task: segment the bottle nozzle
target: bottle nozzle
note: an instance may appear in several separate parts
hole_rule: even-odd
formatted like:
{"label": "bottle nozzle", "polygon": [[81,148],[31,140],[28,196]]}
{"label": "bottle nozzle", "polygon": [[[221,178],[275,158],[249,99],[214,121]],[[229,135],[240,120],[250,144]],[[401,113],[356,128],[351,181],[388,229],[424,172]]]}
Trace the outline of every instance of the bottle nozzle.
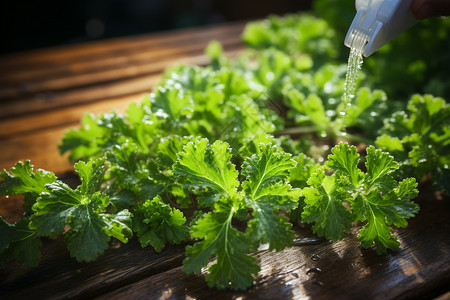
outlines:
{"label": "bottle nozzle", "polygon": [[344,44],[351,48],[355,48],[361,51],[363,55],[367,57],[376,51],[385,44],[419,21],[413,16],[410,7],[413,0],[356,0],[356,5],[357,13],[346,36]]}

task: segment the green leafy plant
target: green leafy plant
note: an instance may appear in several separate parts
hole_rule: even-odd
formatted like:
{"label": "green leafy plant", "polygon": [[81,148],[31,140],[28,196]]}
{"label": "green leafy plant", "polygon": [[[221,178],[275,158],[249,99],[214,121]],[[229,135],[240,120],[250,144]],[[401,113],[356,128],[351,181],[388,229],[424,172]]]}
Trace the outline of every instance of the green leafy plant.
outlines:
{"label": "green leafy plant", "polygon": [[425,175],[430,174],[438,189],[444,189],[448,196],[450,193],[450,106],[442,98],[434,97],[430,95],[413,95],[408,104],[407,111],[400,111],[393,114],[391,118],[385,120],[384,127],[380,130],[381,134],[376,141],[377,146],[388,151],[394,155],[398,161],[402,162],[400,176],[415,176],[418,180],[422,179]]}
{"label": "green leafy plant", "polygon": [[[254,258],[247,254],[255,250],[260,242],[268,243],[270,249],[280,250],[292,243],[294,235],[287,217],[278,215],[280,210],[295,209],[301,190],[292,188],[286,181],[289,175],[289,170],[295,167],[295,161],[277,146],[270,144],[259,144],[259,153],[246,158],[242,166],[242,174],[245,179],[240,183],[235,165],[231,163],[231,151],[228,144],[218,141],[210,145],[206,139],[199,139],[187,144],[179,155],[173,170],[198,194],[199,207],[208,207],[212,210],[201,217],[192,227],[192,237],[202,240],[187,248],[183,267],[187,273],[199,273],[208,264],[208,260],[212,255],[216,255],[216,262],[209,267],[209,274],[205,276],[208,284],[220,288],[246,289],[253,283],[252,275],[256,275],[259,269]],[[233,218],[250,219],[244,233],[232,225]]]}
{"label": "green leafy plant", "polygon": [[[367,153],[365,165],[367,169],[366,174],[357,167],[360,157],[356,152],[356,148],[345,143],[341,143],[332,149],[332,153],[323,167],[313,174],[308,181],[309,186],[303,189],[302,194],[305,198],[305,203],[302,220],[308,223],[314,223],[313,232],[332,240],[342,239],[345,233],[350,231],[352,222],[357,221],[367,222],[360,231],[358,237],[363,247],[367,248],[375,244],[378,253],[386,253],[386,248],[395,249],[400,245],[389,226],[394,225],[398,227],[404,227],[408,224],[405,219],[412,217],[418,212],[419,207],[410,200],[418,195],[417,184],[414,178],[407,178],[398,183],[391,175],[399,166],[388,153],[384,153],[371,146],[366,149]],[[330,176],[324,173],[329,170],[334,171]]]}
{"label": "green leafy plant", "polygon": [[[277,251],[293,244],[292,222],[311,223],[314,233],[338,241],[358,222],[362,226],[357,237],[364,248],[375,246],[378,254],[399,246],[392,227],[407,227],[407,219],[418,213],[418,206],[411,201],[418,193],[416,182],[430,172],[438,188],[448,189],[449,139],[449,108],[445,100],[428,95],[411,97],[407,112],[397,112],[386,120],[387,114],[399,109],[404,104],[393,100],[403,94],[394,87],[386,92],[365,87],[388,85],[368,72],[357,82],[361,87],[347,108],[340,100],[344,91],[345,66],[342,62],[341,40],[335,6],[325,5],[332,0],[316,0],[317,11],[324,19],[308,14],[291,15],[248,24],[243,35],[244,41],[252,48],[232,60],[224,56],[220,44],[213,41],[206,50],[212,61],[208,66],[176,66],[167,70],[153,92],[138,104],[132,103],[124,113],[114,112],[85,116],[80,127],[68,131],[59,145],[60,153],[68,152],[80,179],[80,185],[74,189],[61,181],[53,173],[42,170],[34,171],[30,162],[19,162],[9,170],[0,172],[0,195],[20,195],[24,197],[24,218],[13,225],[0,220],[0,264],[12,260],[32,266],[37,265],[44,239],[63,236],[71,255],[80,261],[93,261],[106,250],[112,237],[125,243],[135,234],[142,247],[152,246],[158,253],[167,246],[189,241],[183,263],[185,273],[204,274],[209,285],[221,289],[245,290],[251,285],[260,268],[252,254],[262,242]],[[342,138],[358,143],[362,154],[347,143],[335,144]],[[440,75],[425,85],[439,87],[443,79]],[[412,72],[416,76],[422,68],[419,62]],[[370,145],[376,138],[377,149]]]}

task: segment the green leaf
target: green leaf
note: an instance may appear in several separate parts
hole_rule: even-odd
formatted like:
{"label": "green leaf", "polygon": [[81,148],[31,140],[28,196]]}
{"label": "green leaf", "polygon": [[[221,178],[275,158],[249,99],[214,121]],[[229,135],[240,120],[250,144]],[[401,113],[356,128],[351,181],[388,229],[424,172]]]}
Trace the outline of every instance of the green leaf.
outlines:
{"label": "green leaf", "polygon": [[243,144],[239,150],[239,154],[240,154],[242,158],[250,157],[254,154],[256,154],[260,155],[260,149],[259,144],[262,143],[266,144],[269,143],[275,143],[275,138],[271,135],[264,133],[258,133],[244,140]]}
{"label": "green leaf", "polygon": [[380,90],[374,90],[372,91],[367,88],[360,88],[356,94],[356,99],[353,101],[351,106],[347,107],[347,126],[358,127],[363,129],[365,134],[371,137],[376,136],[378,130],[383,125],[382,120],[388,109],[386,93]]}
{"label": "green leaf", "polygon": [[[245,254],[255,249],[260,242],[266,242],[270,244],[270,248],[280,250],[291,244],[294,235],[291,229],[291,225],[286,217],[280,215],[281,209],[285,211],[296,207],[300,193],[300,189],[293,189],[287,182],[291,169],[296,166],[290,154],[285,153],[279,146],[260,143],[255,154],[246,158],[242,166],[242,175],[247,178],[242,184],[242,191],[236,192],[239,185],[235,168],[231,161],[231,151],[227,144],[217,141],[210,146],[205,138],[187,144],[182,153],[178,153],[178,160],[174,167],[175,172],[184,178],[194,190],[199,188],[208,189],[208,197],[215,201],[209,201],[212,211],[197,219],[192,228],[191,237],[202,239],[192,246],[188,246],[186,250],[187,257],[184,263],[185,271],[199,273],[214,254],[217,260],[209,269],[209,274],[205,277],[209,285],[221,288],[244,289],[251,285],[254,275],[258,270],[255,259]],[[232,219],[247,219],[251,209],[251,217],[245,233],[236,229],[232,225]]]}
{"label": "green leaf", "polygon": [[405,219],[412,217],[417,213],[419,209],[418,205],[409,200],[417,196],[418,192],[416,188],[417,184],[414,178],[404,179],[392,192],[385,195],[376,192],[372,192],[362,197],[362,207],[357,204],[354,205],[357,214],[364,215],[368,222],[360,231],[358,237],[363,247],[368,248],[374,243],[379,254],[386,252],[386,248],[393,249],[397,248],[400,244],[395,236],[392,235],[392,229],[388,226],[392,224],[398,227],[406,227],[407,223]]}
{"label": "green leaf", "polygon": [[151,108],[150,100],[147,95],[141,102],[140,104],[132,103],[128,106],[126,113],[126,119],[130,127],[128,136],[131,137],[134,142],[139,148],[142,153],[149,153],[151,148],[149,146],[154,140],[155,135],[158,133],[159,128],[159,124],[156,116],[151,113],[150,106]]}
{"label": "green leaf", "polygon": [[378,106],[383,104],[387,100],[386,95],[383,91],[379,90],[371,91],[367,88],[362,88],[357,91],[356,101],[352,102],[353,105],[347,108],[347,116],[348,114],[347,121],[349,126],[356,125],[359,118],[376,103]]}
{"label": "green leaf", "polygon": [[394,171],[399,168],[399,163],[395,162],[393,156],[392,156],[385,152],[383,152],[379,149],[376,149],[372,146],[366,148],[367,155],[366,158],[366,163],[367,171],[366,180],[369,179],[371,184],[374,184],[385,179],[387,174],[388,175]]}
{"label": "green leaf", "polygon": [[6,223],[0,215],[0,266],[4,264],[5,261],[13,259],[18,263],[23,263],[24,265],[32,267],[37,266],[41,255],[40,249],[42,245],[41,238],[37,237],[34,231],[28,228],[29,218],[23,218],[13,225]]}
{"label": "green leaf", "polygon": [[320,170],[313,174],[308,182],[311,186],[303,189],[302,194],[305,198],[305,206],[302,215],[302,220],[307,223],[314,223],[312,231],[320,236],[324,236],[328,239],[339,240],[343,238],[344,234],[350,231],[352,223],[352,219],[351,212],[342,205],[347,199],[347,193],[339,189],[339,182],[336,175],[331,176],[327,176]]}
{"label": "green leaf", "polygon": [[296,90],[290,90],[286,92],[285,99],[288,105],[295,109],[293,112],[296,122],[300,124],[306,121],[313,123],[317,127],[318,131],[325,131],[329,129],[331,125],[331,119],[327,115],[321,99],[317,94],[312,93],[307,96],[300,92]]}
{"label": "green leaf", "polygon": [[290,169],[294,168],[296,164],[294,160],[291,159],[291,155],[286,153],[279,147],[270,143],[266,144],[259,144],[261,155],[255,154],[244,161],[242,168],[242,174],[248,178],[242,184],[246,194],[250,196],[250,199],[256,200],[260,197],[264,196],[270,189],[270,185],[279,182],[283,182],[288,178]]}
{"label": "green leaf", "polygon": [[80,261],[94,261],[107,247],[111,236],[115,237],[126,243],[131,231],[127,224],[131,224],[130,215],[125,210],[116,215],[104,213],[109,202],[109,197],[98,190],[102,183],[105,170],[103,158],[86,162],[81,161],[74,166],[79,175],[82,183],[74,190],[65,184],[59,181],[47,185],[48,192],[41,194],[33,208],[34,213],[28,228],[35,231],[36,235],[54,237],[66,231],[66,225],[70,228],[66,234],[65,241],[71,255]]}
{"label": "green leaf", "polygon": [[151,110],[157,117],[165,121],[169,128],[173,128],[178,129],[182,127],[184,123],[188,121],[192,117],[193,103],[191,98],[174,86],[165,85],[157,87],[155,93],[151,95]]}
{"label": "green leaf", "polygon": [[403,152],[404,148],[401,140],[397,137],[392,137],[388,135],[384,134],[383,134],[376,139],[375,144],[379,147],[383,149],[385,149],[389,152]]}
{"label": "green leaf", "polygon": [[[56,182],[47,186],[50,192],[48,193],[43,193],[37,200],[33,207],[34,214],[31,216],[30,228],[36,231],[39,236],[44,236],[55,237],[63,233],[68,222],[69,217],[77,206],[82,204],[82,200],[89,203],[90,199],[83,198],[82,195],[73,190],[69,186],[57,180]],[[94,203],[99,207],[98,203]],[[101,204],[104,204],[100,201]]]}
{"label": "green leaf", "polygon": [[290,176],[289,180],[291,184],[295,187],[303,188],[307,185],[307,181],[311,176],[320,166],[320,165],[316,163],[313,159],[302,153],[299,154],[292,159],[297,162],[296,167],[290,170]]}
{"label": "green leaf", "polygon": [[177,154],[183,150],[183,146],[194,139],[191,137],[183,137],[176,135],[171,135],[173,136],[168,136],[161,139],[158,145],[158,162],[166,168],[171,168],[177,159]]}
{"label": "green leaf", "polygon": [[9,174],[5,169],[0,173],[0,177],[4,179],[0,181],[0,194],[7,195],[23,194],[28,192],[36,194],[47,191],[45,185],[56,181],[56,177],[53,173],[40,169],[33,173],[33,166],[28,159],[27,161],[23,162],[17,162],[16,165],[11,168]]}
{"label": "green leaf", "polygon": [[204,240],[186,248],[186,258],[183,262],[185,272],[199,274],[204,266],[206,266],[211,256],[216,255],[216,262],[210,267],[209,272],[206,276],[206,280],[209,286],[213,286],[221,289],[230,288],[236,290],[244,290],[251,286],[253,281],[253,275],[257,274],[259,269],[255,258],[245,254],[254,249],[250,248],[252,244],[246,235],[232,227],[231,223],[233,212],[231,209],[226,212],[211,212],[205,215],[192,228],[191,236],[194,238],[199,238]]}
{"label": "green leaf", "polygon": [[418,193],[416,188],[417,184],[414,178],[408,178],[399,183],[393,179],[392,174],[399,166],[388,153],[383,152],[371,146],[367,148],[367,159],[366,163],[367,171],[363,185],[360,187],[361,191],[352,204],[355,216],[362,221],[367,220],[367,223],[361,230],[358,237],[363,247],[370,247],[374,242],[378,253],[382,253],[386,252],[386,248],[393,249],[397,248],[399,244],[396,237],[391,234],[392,230],[388,225],[394,225],[397,227],[407,227],[406,218],[413,217],[418,211],[419,207],[410,200],[416,197]]}
{"label": "green leaf", "polygon": [[383,212],[374,205],[369,205],[371,213],[367,216],[368,223],[362,227],[360,231],[358,236],[358,240],[360,240],[362,247],[367,248],[371,247],[374,243],[377,249],[377,253],[381,254],[386,252],[386,248],[393,249],[398,248],[400,244],[395,236],[392,235],[392,229],[384,221],[385,216]]}
{"label": "green leaf", "polygon": [[123,144],[114,146],[111,151],[107,153],[107,157],[108,161],[111,165],[109,169],[109,175],[112,180],[110,191],[112,195],[123,193],[127,191],[132,192],[135,196],[135,200],[139,199],[143,201],[147,199],[152,199],[164,191],[169,183],[170,179],[165,176],[159,171],[158,167],[154,161],[145,158],[134,143],[127,142]]}
{"label": "green leaf", "polygon": [[130,191],[124,190],[120,190],[122,191],[117,192],[117,190],[115,194],[110,195],[109,200],[116,210],[117,211],[121,211],[119,210],[125,209],[135,204],[136,198],[136,196]]}
{"label": "green leaf", "polygon": [[77,205],[71,209],[70,214],[67,213],[69,220],[68,225],[72,228],[65,234],[65,242],[70,253],[71,257],[75,257],[79,261],[84,261],[88,262],[93,261],[108,248],[108,243],[111,237],[105,232],[104,227],[108,227],[109,224],[99,215],[95,211],[95,203],[102,200],[96,199],[98,196],[93,198],[93,205]]}
{"label": "green leaf", "polygon": [[119,240],[124,243],[127,243],[129,239],[133,236],[132,225],[132,220],[133,214],[126,209],[124,209],[116,214],[102,214],[101,216],[107,225],[104,229],[106,234]]}
{"label": "green leaf", "polygon": [[71,129],[66,132],[59,146],[59,150],[61,154],[69,151],[71,152],[69,156],[70,160],[74,161],[78,159],[86,159],[98,155],[102,150],[108,140],[112,140],[112,135],[113,127],[111,123],[107,124],[106,119],[102,122],[100,121],[103,116],[97,118],[92,114],[87,114],[81,119],[82,126],[81,128]]}
{"label": "green leaf", "polygon": [[24,197],[24,203],[25,215],[29,215],[31,212],[31,207],[35,202],[40,193],[48,191],[46,185],[56,181],[56,177],[53,173],[40,169],[35,172],[33,170],[33,164],[32,166],[29,160],[24,162],[17,162],[10,170],[10,172],[4,170],[0,172],[0,195],[11,195],[22,194]]}
{"label": "green leaf", "polygon": [[357,167],[359,160],[359,154],[356,153],[356,147],[350,145],[342,142],[337,145],[331,149],[332,155],[328,155],[328,160],[325,165],[329,167],[337,172],[341,172],[349,177],[351,184],[355,187],[358,185],[361,179],[362,173]]}
{"label": "green leaf", "polygon": [[184,148],[182,152],[178,153],[178,159],[174,166],[174,171],[176,175],[181,176],[187,180],[187,185],[203,192],[200,204],[204,206],[211,206],[222,197],[234,197],[237,192],[236,188],[240,185],[237,179],[238,173],[235,168],[234,164],[230,163],[231,153],[227,143],[217,141],[210,146],[207,139],[198,139],[188,143]]}
{"label": "green leaf", "polygon": [[319,61],[324,58],[328,59],[335,57],[337,53],[334,40],[336,38],[336,34],[332,28],[324,20],[307,13],[304,13],[295,15],[293,14],[282,17],[274,15],[265,20],[256,22],[249,23],[246,27],[242,35],[244,42],[251,47],[259,49],[264,49],[272,47],[282,50],[292,55],[296,55],[306,53],[311,55]]}
{"label": "green leaf", "polygon": [[295,208],[300,195],[300,189],[292,189],[290,185],[285,182],[289,176],[289,171],[296,166],[295,161],[291,159],[291,155],[285,153],[280,147],[270,144],[259,144],[259,154],[254,154],[251,158],[246,158],[242,166],[242,174],[247,178],[242,184],[242,186],[247,198],[248,204],[253,210],[253,218],[248,224],[248,233],[254,240],[269,243],[269,248],[280,250],[286,246],[292,244],[293,234],[291,226],[286,217],[277,216],[277,212],[281,209],[288,210]]}
{"label": "green leaf", "polygon": [[114,112],[101,114],[97,116],[90,114],[83,117],[81,128],[73,129],[67,131],[59,146],[60,153],[64,153],[70,151],[70,159],[73,161],[80,159],[87,160],[91,158],[98,157],[102,155],[116,145],[120,145],[126,142],[133,143],[139,148],[140,152],[146,154],[151,151],[151,145],[156,137],[160,132],[161,123],[155,114],[152,114],[150,101],[148,97],[145,97],[140,104],[132,103],[128,106],[125,115]]}
{"label": "green leaf", "polygon": [[250,206],[253,210],[252,214],[253,218],[248,222],[247,233],[252,239],[265,243],[269,243],[269,249],[276,249],[278,252],[293,243],[294,233],[292,230],[292,225],[289,221],[286,216],[277,215],[281,209],[288,210],[294,209],[300,196],[300,189],[292,189],[290,185],[279,182],[271,185],[265,193],[257,199],[250,202]]}
{"label": "green leaf", "polygon": [[159,253],[165,246],[168,243],[175,245],[187,240],[189,236],[189,228],[185,225],[186,220],[182,212],[177,209],[171,207],[162,201],[162,200],[159,196],[151,200],[145,201],[142,205],[138,205],[135,209],[133,224],[133,230],[136,232],[142,247],[150,245]]}
{"label": "green leaf", "polygon": [[81,181],[81,185],[77,188],[81,194],[93,194],[99,191],[101,184],[103,183],[104,177],[106,171],[105,160],[103,158],[95,160],[91,160],[86,163],[81,161],[75,164],[75,169],[79,176]]}

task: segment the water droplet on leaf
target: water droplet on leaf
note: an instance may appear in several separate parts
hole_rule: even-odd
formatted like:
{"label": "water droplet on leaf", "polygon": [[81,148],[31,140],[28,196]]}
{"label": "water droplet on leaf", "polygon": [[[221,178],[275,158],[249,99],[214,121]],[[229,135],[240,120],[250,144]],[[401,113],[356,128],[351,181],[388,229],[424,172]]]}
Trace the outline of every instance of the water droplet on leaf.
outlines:
{"label": "water droplet on leaf", "polygon": [[306,274],[309,275],[312,273],[320,273],[322,270],[320,268],[316,267],[312,268],[311,268],[306,271]]}
{"label": "water droplet on leaf", "polygon": [[320,258],[319,255],[315,254],[314,253],[311,257],[312,262],[313,261],[317,261],[321,259]]}
{"label": "water droplet on leaf", "polygon": [[313,284],[319,286],[323,286],[323,282],[319,281],[313,281]]}

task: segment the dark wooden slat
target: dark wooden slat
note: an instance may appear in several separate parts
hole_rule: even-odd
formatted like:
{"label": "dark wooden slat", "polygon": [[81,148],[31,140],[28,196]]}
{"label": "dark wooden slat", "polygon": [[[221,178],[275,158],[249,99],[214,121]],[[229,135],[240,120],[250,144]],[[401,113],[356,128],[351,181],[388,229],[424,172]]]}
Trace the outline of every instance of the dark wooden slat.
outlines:
{"label": "dark wooden slat", "polygon": [[154,33],[128,37],[119,38],[85,44],[55,47],[44,49],[40,49],[28,52],[0,56],[0,70],[10,71],[22,69],[28,69],[36,66],[40,67],[44,66],[51,67],[55,64],[57,65],[62,62],[84,60],[89,57],[102,56],[116,56],[126,51],[134,50],[139,51],[143,48],[153,46],[158,46],[165,47],[176,44],[186,45],[192,43],[207,42],[213,39],[228,36],[238,36],[245,26],[245,22],[237,22],[233,24],[206,26],[202,28],[187,29],[176,31]]}
{"label": "dark wooden slat", "polygon": [[73,90],[51,93],[53,92],[39,94],[34,97],[17,101],[9,101],[1,105],[0,118],[4,118],[18,116],[24,114],[39,112],[51,109],[61,108],[75,105],[108,99],[115,97],[121,97],[133,94],[140,93],[150,92],[151,88],[157,84],[160,80],[161,74],[153,74],[151,75],[143,76],[136,78],[126,80],[122,80],[116,83],[108,83],[85,87]]}
{"label": "dark wooden slat", "polygon": [[[108,61],[106,64],[101,61],[102,67],[96,70],[95,63],[89,64],[91,69],[94,64],[94,69],[78,71],[74,74],[65,71],[58,75],[52,74],[51,78],[44,78],[35,74],[33,76],[33,81],[28,81],[25,88],[21,85],[14,85],[0,88],[0,99],[4,102],[12,98],[25,98],[33,94],[46,92],[49,91],[56,92],[60,90],[66,90],[80,87],[119,81],[157,73],[161,73],[170,66],[177,64],[185,64],[205,65],[210,59],[205,55],[195,55],[192,53],[201,53],[204,49],[203,45],[190,54],[184,51],[174,56],[170,54],[166,57],[159,59],[153,55],[153,52],[147,53],[141,57],[128,57],[128,63],[116,63],[120,58]],[[233,56],[242,51],[242,46],[227,52]]]}
{"label": "dark wooden slat", "polygon": [[[29,93],[34,91],[33,85],[50,80],[64,80],[64,78],[68,78],[85,74],[98,74],[100,79],[102,71],[125,70],[124,76],[127,75],[126,69],[133,67],[140,67],[143,65],[151,66],[153,64],[159,65],[179,59],[197,55],[203,52],[208,42],[202,43],[194,43],[180,44],[172,48],[168,47],[164,48],[145,48],[138,52],[134,53],[119,53],[113,56],[90,57],[83,61],[77,61],[59,62],[59,64],[51,67],[43,66],[40,68],[32,68],[13,73],[9,72],[0,77],[0,99],[10,96],[11,92],[6,92],[14,88],[20,91]],[[222,37],[219,39],[225,49],[242,46],[242,42],[234,36],[229,37]]]}
{"label": "dark wooden slat", "polygon": [[158,254],[148,247],[143,249],[135,238],[125,245],[115,241],[110,242],[112,247],[108,250],[94,262],[88,263],[78,262],[70,257],[62,238],[55,241],[46,241],[43,251],[43,258],[40,266],[35,268],[18,267],[11,265],[7,270],[0,270],[0,299],[84,299],[93,297],[126,285],[142,278],[169,270],[180,265],[184,255],[184,245],[170,247]]}
{"label": "dark wooden slat", "polygon": [[90,103],[52,110],[40,112],[0,120],[0,142],[4,139],[13,138],[17,135],[26,134],[32,134],[44,129],[50,129],[54,127],[78,126],[82,117],[88,113],[98,114],[113,111],[123,113],[131,102],[140,102],[146,93],[138,93],[122,97],[108,99],[104,101],[98,101]]}

